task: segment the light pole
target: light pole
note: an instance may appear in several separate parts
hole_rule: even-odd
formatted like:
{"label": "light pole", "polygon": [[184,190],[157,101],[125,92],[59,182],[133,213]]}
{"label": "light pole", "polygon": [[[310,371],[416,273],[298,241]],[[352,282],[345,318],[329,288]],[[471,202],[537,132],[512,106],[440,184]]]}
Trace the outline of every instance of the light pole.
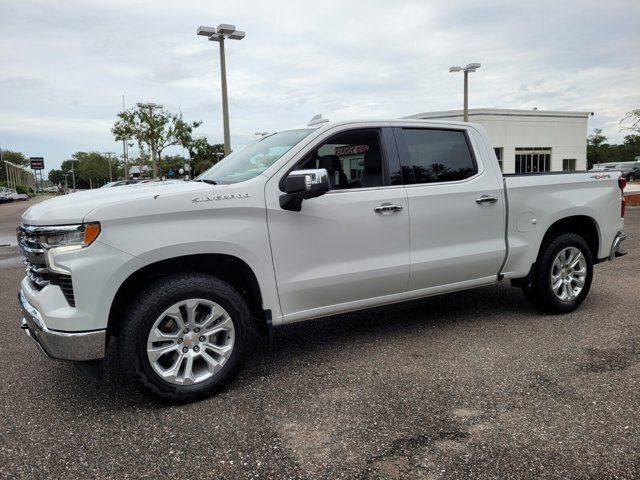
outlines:
{"label": "light pole", "polygon": [[464,122],[468,122],[468,75],[470,72],[474,72],[481,67],[481,63],[470,63],[463,67],[457,66],[453,66],[449,68],[449,72],[464,72]]}
{"label": "light pole", "polygon": [[224,152],[226,157],[231,152],[230,143],[229,115],[228,110],[226,71],[226,65],[224,45],[225,39],[240,40],[245,37],[245,32],[237,30],[234,25],[224,24],[220,24],[217,28],[213,27],[200,26],[197,30],[197,35],[208,37],[209,41],[214,41],[219,43],[220,54],[221,74],[222,102],[223,112],[224,144]]}
{"label": "light pole", "polygon": [[109,166],[110,182],[113,182],[112,169],[111,161],[113,156],[116,154],[113,152],[104,152],[104,156],[105,154],[107,157]]}
{"label": "light pole", "polygon": [[[149,117],[149,122],[151,125],[153,110],[156,109],[162,109],[163,105],[158,104],[154,103],[136,103],[137,106],[142,109],[147,109]],[[152,156],[152,160],[153,180],[157,179],[158,173],[158,169],[156,160],[156,156],[155,147],[150,144],[151,156]]]}

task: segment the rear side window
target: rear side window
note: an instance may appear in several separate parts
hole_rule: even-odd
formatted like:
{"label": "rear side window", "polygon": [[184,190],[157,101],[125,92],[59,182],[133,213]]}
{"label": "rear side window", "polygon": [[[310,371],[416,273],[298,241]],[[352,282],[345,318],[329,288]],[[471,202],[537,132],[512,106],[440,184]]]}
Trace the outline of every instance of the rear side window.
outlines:
{"label": "rear side window", "polygon": [[415,183],[431,183],[463,180],[477,174],[477,165],[471,153],[465,133],[461,131],[428,129],[416,129],[402,128],[401,133],[406,149],[403,168],[408,174],[409,179],[413,176]]}

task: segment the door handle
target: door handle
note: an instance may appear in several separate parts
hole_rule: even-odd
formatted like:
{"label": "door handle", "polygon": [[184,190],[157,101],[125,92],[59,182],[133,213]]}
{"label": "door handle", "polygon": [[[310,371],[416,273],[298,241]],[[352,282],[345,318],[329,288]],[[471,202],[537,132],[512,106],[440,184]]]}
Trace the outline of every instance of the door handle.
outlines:
{"label": "door handle", "polygon": [[498,201],[497,197],[488,195],[482,195],[481,197],[476,199],[476,203],[480,205],[485,204],[492,204],[497,202]]}
{"label": "door handle", "polygon": [[401,211],[403,207],[404,206],[397,204],[384,203],[380,205],[375,207],[374,210],[377,213],[385,215]]}

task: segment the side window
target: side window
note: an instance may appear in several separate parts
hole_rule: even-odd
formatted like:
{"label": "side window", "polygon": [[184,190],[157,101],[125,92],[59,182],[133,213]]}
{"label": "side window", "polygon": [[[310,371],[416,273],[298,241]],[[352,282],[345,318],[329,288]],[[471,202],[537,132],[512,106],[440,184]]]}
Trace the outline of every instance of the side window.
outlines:
{"label": "side window", "polygon": [[415,183],[428,183],[454,181],[465,179],[477,174],[477,166],[471,154],[465,133],[461,131],[429,129],[422,129],[402,128],[401,133],[406,148],[403,169],[408,173],[407,178],[415,178]]}
{"label": "side window", "polygon": [[365,129],[346,132],[332,137],[309,154],[296,169],[305,169],[324,168],[328,171],[332,189],[346,189],[376,187],[384,185],[383,163],[383,151],[380,139],[380,131],[376,129]]}

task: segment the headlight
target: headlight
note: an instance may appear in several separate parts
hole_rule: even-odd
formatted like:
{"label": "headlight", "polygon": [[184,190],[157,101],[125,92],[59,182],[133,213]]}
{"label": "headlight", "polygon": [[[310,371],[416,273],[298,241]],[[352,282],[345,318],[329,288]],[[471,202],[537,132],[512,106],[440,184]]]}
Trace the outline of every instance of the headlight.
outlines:
{"label": "headlight", "polygon": [[79,248],[89,246],[98,236],[100,232],[100,223],[91,223],[75,225],[43,227],[33,232],[38,237],[38,243],[47,250],[54,248],[72,246]]}

